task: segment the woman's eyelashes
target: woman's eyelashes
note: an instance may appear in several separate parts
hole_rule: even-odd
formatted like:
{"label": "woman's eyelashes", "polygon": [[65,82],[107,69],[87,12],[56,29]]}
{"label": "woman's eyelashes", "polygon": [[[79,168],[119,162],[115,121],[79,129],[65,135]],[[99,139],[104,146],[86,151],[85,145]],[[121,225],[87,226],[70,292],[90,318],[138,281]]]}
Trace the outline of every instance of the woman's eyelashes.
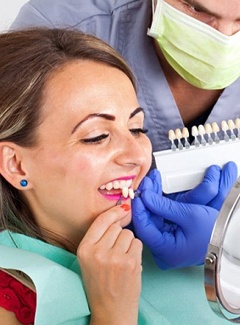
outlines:
{"label": "woman's eyelashes", "polygon": [[[108,133],[104,133],[97,136],[89,138],[81,139],[81,142],[85,144],[100,144],[111,135]],[[131,128],[133,129],[129,129],[129,130],[133,136],[137,137],[141,134],[145,134],[149,131],[147,129],[141,128]]]}
{"label": "woman's eyelashes", "polygon": [[149,131],[147,129],[141,128],[134,128],[130,129],[130,132],[135,136],[139,136],[141,134],[145,134]]}
{"label": "woman's eyelashes", "polygon": [[102,142],[104,140],[109,137],[109,134],[103,134],[90,138],[82,139],[81,142],[87,144],[98,144]]}

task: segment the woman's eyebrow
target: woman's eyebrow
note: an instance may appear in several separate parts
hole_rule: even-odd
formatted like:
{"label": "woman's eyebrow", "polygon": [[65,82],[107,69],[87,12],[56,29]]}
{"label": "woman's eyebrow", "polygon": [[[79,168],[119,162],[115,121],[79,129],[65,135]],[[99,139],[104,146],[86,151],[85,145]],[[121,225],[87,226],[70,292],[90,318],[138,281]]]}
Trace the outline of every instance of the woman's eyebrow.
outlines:
{"label": "woman's eyebrow", "polygon": [[80,125],[86,121],[93,118],[102,118],[106,120],[113,121],[117,118],[116,117],[112,115],[103,113],[93,113],[88,115],[82,120],[73,128],[72,133],[73,134]]}
{"label": "woman's eyebrow", "polygon": [[141,112],[145,115],[144,109],[140,107],[137,108],[130,114],[130,118],[134,117],[135,115]]}
{"label": "woman's eyebrow", "polygon": [[[114,115],[103,113],[93,113],[88,115],[75,126],[72,131],[72,134],[76,131],[78,127],[88,120],[94,118],[101,118],[110,121],[115,121],[116,117]],[[137,114],[141,112],[144,113],[144,112],[143,108],[139,107],[138,107],[131,113],[129,118],[131,118],[135,116]]]}

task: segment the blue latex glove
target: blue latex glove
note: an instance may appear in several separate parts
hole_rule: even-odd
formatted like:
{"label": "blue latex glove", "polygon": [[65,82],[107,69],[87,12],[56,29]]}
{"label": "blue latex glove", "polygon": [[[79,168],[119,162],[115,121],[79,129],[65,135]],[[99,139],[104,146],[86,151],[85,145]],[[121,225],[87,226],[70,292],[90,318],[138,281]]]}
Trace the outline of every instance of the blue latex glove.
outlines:
{"label": "blue latex glove", "polygon": [[[219,166],[213,165],[208,168],[205,174],[203,181],[197,186],[193,189],[189,191],[177,193],[167,194],[163,194],[167,197],[175,200],[181,202],[199,204],[210,206],[220,211],[220,209],[226,197],[237,178],[238,173],[236,164],[233,162],[229,162],[221,169]],[[149,176],[151,177],[151,173]]]}
{"label": "blue latex glove", "polygon": [[[160,268],[165,269],[196,265],[203,263],[214,224],[218,214],[218,210],[208,206],[177,202],[162,196],[160,175],[157,170],[153,170],[148,177],[145,177],[140,186],[141,197],[135,198],[132,203],[132,222],[133,230],[138,238],[149,248],[157,264]],[[224,193],[227,194],[234,182],[232,177],[227,177],[227,173],[225,172],[220,176],[218,189],[222,188]],[[223,197],[219,191],[217,195]],[[210,200],[215,204],[214,199]]]}

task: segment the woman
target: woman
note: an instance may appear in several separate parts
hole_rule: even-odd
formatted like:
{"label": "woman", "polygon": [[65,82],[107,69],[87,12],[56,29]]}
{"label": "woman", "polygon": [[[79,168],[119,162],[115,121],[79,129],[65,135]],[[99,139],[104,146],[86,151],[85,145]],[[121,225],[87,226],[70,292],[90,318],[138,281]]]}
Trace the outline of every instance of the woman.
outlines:
{"label": "woman", "polygon": [[[142,244],[129,229],[123,229],[131,222],[131,198],[151,166],[151,145],[143,127],[144,111],[138,104],[133,77],[126,64],[118,54],[103,42],[91,36],[68,30],[36,29],[0,34],[0,101],[1,105],[0,122],[1,225],[0,240],[0,320],[4,325],[35,324],[47,325],[74,324],[109,324],[113,325],[160,324],[170,324],[143,296],[140,300],[142,261]],[[207,212],[207,220],[211,219],[207,231],[209,235],[218,210],[205,208]],[[194,209],[199,217],[199,207],[195,204]],[[186,205],[185,213],[187,216],[190,205]],[[136,219],[134,225],[141,235]]]}
{"label": "woman", "polygon": [[[28,236],[50,244],[63,248],[78,256],[91,313],[90,324],[119,324],[124,313],[127,324],[136,324],[141,283],[141,259],[142,243],[135,238],[130,230],[121,229],[131,221],[130,198],[149,168],[151,161],[151,146],[143,128],[144,111],[137,103],[132,74],[122,59],[108,46],[92,37],[71,31],[37,29],[0,36],[0,47],[4,46],[9,55],[1,61],[1,86],[11,84],[11,92],[1,93],[1,199],[1,229],[7,229],[3,234],[8,235],[14,240],[14,233],[27,235],[22,238],[23,243]],[[1,308],[0,319],[4,319],[4,324],[22,324],[21,315],[7,312]],[[21,303],[29,309],[34,301],[30,299],[30,303]],[[122,204],[115,206],[123,193]],[[97,274],[93,276],[92,269],[97,270]],[[21,275],[12,274],[16,277],[21,279]],[[22,282],[28,282],[24,276]],[[52,324],[49,319],[45,324]],[[28,324],[34,323],[32,318]],[[4,308],[11,309],[11,305]]]}

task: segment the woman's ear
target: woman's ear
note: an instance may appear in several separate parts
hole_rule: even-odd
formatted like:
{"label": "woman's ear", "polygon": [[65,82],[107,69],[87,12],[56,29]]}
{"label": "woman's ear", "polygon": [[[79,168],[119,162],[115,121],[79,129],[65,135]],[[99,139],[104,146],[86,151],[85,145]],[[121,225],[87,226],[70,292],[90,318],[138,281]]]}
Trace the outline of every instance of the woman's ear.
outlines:
{"label": "woman's ear", "polygon": [[23,170],[22,166],[21,155],[21,151],[20,147],[14,144],[9,142],[4,142],[6,143],[0,143],[0,174],[13,186],[18,189],[23,189],[23,188],[20,183],[23,179],[27,180],[25,171]]}

